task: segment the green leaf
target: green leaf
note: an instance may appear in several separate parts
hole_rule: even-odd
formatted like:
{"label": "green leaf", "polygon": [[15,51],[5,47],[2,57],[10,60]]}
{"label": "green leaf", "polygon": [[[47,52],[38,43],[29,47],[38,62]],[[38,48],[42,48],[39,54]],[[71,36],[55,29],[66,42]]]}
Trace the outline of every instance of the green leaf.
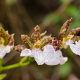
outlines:
{"label": "green leaf", "polygon": [[59,66],[59,72],[60,76],[64,78],[65,77],[69,74],[72,68],[70,61],[69,60],[63,65]]}
{"label": "green leaf", "polygon": [[6,76],[6,74],[0,74],[0,80],[4,79]]}

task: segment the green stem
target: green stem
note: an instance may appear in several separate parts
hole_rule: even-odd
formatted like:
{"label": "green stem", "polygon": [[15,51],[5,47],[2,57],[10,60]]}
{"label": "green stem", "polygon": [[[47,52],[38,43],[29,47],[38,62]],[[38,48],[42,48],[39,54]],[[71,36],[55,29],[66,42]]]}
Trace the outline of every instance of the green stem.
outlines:
{"label": "green stem", "polygon": [[28,62],[24,63],[18,63],[11,65],[3,67],[2,66],[2,71],[10,69],[15,68],[22,66],[25,66],[30,64],[29,60]]}
{"label": "green stem", "polygon": [[2,67],[3,59],[0,59],[0,74],[2,70]]}
{"label": "green stem", "polygon": [[28,56],[24,57],[20,60],[19,64],[20,63],[24,63],[22,62],[28,61],[29,56],[28,58]]}
{"label": "green stem", "polygon": [[3,60],[4,59],[0,59],[0,66],[2,66]]}

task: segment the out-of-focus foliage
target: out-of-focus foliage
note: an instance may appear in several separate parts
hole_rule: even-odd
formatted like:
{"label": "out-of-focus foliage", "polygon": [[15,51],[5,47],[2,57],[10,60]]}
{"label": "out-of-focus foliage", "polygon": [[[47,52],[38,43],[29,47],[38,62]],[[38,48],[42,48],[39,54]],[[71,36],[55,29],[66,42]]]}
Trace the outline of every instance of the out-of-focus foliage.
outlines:
{"label": "out-of-focus foliage", "polygon": [[80,26],[80,22],[79,17],[80,19],[79,13],[79,9],[75,6],[71,5],[67,8],[66,13],[73,18],[73,20],[70,25],[69,29],[71,29],[76,28]]}
{"label": "out-of-focus foliage", "polygon": [[71,16],[72,16],[73,19],[77,19],[79,16],[79,12],[78,8],[72,5],[71,5],[67,8],[66,12]]}
{"label": "out-of-focus foliage", "polygon": [[14,4],[17,0],[7,0],[5,1],[9,4]]}
{"label": "out-of-focus foliage", "polygon": [[65,3],[69,2],[69,0],[60,0],[60,1],[62,4]]}
{"label": "out-of-focus foliage", "polygon": [[59,73],[61,77],[66,77],[70,72],[72,68],[71,62],[69,60],[63,65],[59,66]]}
{"label": "out-of-focus foliage", "polygon": [[3,27],[1,23],[0,24],[0,28]]}
{"label": "out-of-focus foliage", "polygon": [[4,79],[6,76],[6,74],[0,74],[0,80]]}

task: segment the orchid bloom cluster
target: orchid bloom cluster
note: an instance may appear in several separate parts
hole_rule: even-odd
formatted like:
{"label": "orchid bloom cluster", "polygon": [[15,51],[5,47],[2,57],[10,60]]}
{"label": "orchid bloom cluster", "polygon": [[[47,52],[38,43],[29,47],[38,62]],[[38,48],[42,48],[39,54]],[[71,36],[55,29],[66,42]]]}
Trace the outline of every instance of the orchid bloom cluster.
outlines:
{"label": "orchid bloom cluster", "polygon": [[71,30],[67,33],[68,28],[70,23],[71,23],[72,19],[72,18],[68,20],[63,24],[63,25],[59,33],[59,39],[61,40],[56,39],[58,38],[51,37],[51,35],[45,36],[46,32],[46,30],[44,33],[40,34],[40,27],[37,25],[34,29],[33,34],[32,32],[31,38],[27,36],[29,35],[21,35],[21,37],[22,41],[26,43],[29,47],[30,48],[25,47],[27,46],[21,45],[14,46],[14,43],[13,34],[11,35],[10,36],[6,30],[5,32],[3,28],[0,28],[0,49],[1,53],[0,54],[0,58],[2,58],[6,55],[5,54],[10,52],[10,50],[14,50],[20,52],[20,56],[22,57],[27,56],[34,58],[38,65],[44,65],[42,64],[51,65],[56,65],[60,64],[61,65],[65,63],[68,59],[67,57],[63,57],[62,54],[61,49],[64,48],[66,49],[69,45],[73,53],[78,54],[76,55],[80,55],[80,37],[75,35],[76,34],[80,32],[80,28],[76,28]]}
{"label": "orchid bloom cluster", "polygon": [[9,35],[8,31],[6,31],[2,28],[0,28],[0,59],[1,59],[7,54],[5,53],[9,53],[10,52],[12,47],[14,47],[14,37],[13,39],[14,34]]}
{"label": "orchid bloom cluster", "polygon": [[21,35],[21,39],[27,44],[29,44],[27,45],[31,48],[29,49],[27,48],[22,45],[19,45],[13,48],[13,50],[17,50],[17,51],[21,52],[20,56],[27,56],[34,57],[34,58],[38,65],[41,65],[45,63],[45,64],[50,65],[64,64],[67,60],[67,57],[63,57],[62,54],[63,53],[59,50],[56,51],[53,46],[51,42],[53,42],[51,41],[55,39],[54,38],[50,36],[44,36],[46,32],[45,32],[41,34],[39,33],[40,27],[38,26],[37,25],[34,29],[34,31],[31,37],[31,38],[33,42],[33,44],[31,43],[30,38],[26,35]]}

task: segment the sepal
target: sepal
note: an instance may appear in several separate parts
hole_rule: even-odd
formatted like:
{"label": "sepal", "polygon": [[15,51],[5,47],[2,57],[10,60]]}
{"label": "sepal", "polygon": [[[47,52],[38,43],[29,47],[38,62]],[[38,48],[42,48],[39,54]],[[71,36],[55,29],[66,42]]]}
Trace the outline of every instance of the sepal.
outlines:
{"label": "sepal", "polygon": [[59,36],[60,40],[62,40],[66,35],[66,33],[70,23],[71,23],[72,19],[71,17],[71,19],[67,20],[63,25],[60,31]]}
{"label": "sepal", "polygon": [[40,41],[40,35],[39,31],[40,29],[38,25],[34,28],[34,32],[33,32],[31,37],[33,42],[34,43],[38,41],[39,39]]}
{"label": "sepal", "polygon": [[18,45],[14,47],[11,49],[19,52],[21,52],[25,49],[27,48],[23,45]]}
{"label": "sepal", "polygon": [[70,39],[75,42],[75,41],[79,41],[80,40],[80,36],[74,36]]}
{"label": "sepal", "polygon": [[41,39],[41,43],[40,47],[42,48],[46,45],[51,42],[53,38],[50,36],[46,36]]}
{"label": "sepal", "polygon": [[22,41],[26,43],[26,45],[27,43],[30,48],[31,48],[32,44],[31,45],[30,37],[29,37],[26,35],[21,35],[21,37]]}
{"label": "sepal", "polygon": [[55,50],[60,50],[62,45],[62,41],[60,40],[52,40],[52,46],[53,46]]}
{"label": "sepal", "polygon": [[10,37],[9,33],[7,32],[9,31],[5,31],[1,26],[0,31],[0,37],[3,38],[4,42],[3,46],[4,44],[5,46],[9,43]]}
{"label": "sepal", "polygon": [[12,34],[11,36],[10,34],[10,39],[8,45],[10,46],[14,45],[14,37],[13,39],[14,34]]}
{"label": "sepal", "polygon": [[45,32],[40,34],[40,39],[45,35],[47,31],[45,31]]}
{"label": "sepal", "polygon": [[76,28],[71,30],[68,32],[68,35],[74,35],[80,32],[80,28]]}

